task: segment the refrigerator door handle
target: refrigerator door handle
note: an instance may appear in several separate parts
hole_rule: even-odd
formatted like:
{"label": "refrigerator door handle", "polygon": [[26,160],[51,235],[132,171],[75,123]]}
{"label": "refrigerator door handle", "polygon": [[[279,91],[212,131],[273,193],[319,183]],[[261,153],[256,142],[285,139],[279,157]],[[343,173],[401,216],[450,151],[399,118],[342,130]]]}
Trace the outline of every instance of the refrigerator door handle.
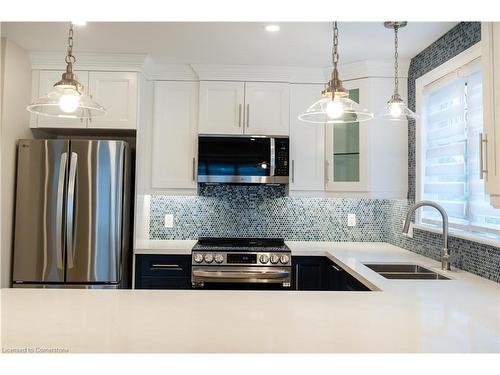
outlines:
{"label": "refrigerator door handle", "polygon": [[63,214],[64,188],[66,175],[67,161],[67,152],[61,154],[59,172],[59,176],[57,188],[57,194],[56,209],[57,213],[56,222],[56,235],[57,239],[56,246],[56,260],[57,268],[63,270],[63,242],[64,238],[63,231]]}
{"label": "refrigerator door handle", "polygon": [[73,268],[74,264],[74,218],[75,210],[74,206],[75,200],[75,189],[76,177],[78,161],[78,154],[73,152],[71,154],[68,185],[67,203],[66,222],[67,254],[68,261],[67,266],[69,268]]}

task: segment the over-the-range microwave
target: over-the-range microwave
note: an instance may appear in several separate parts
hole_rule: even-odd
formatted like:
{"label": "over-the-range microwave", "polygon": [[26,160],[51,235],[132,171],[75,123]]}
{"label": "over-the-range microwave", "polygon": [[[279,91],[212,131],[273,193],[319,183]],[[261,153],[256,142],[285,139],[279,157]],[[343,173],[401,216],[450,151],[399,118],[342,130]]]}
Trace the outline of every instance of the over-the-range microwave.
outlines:
{"label": "over-the-range microwave", "polygon": [[207,183],[248,184],[289,184],[289,137],[257,136],[242,135],[238,136],[204,135],[199,135],[198,142],[198,183]]}

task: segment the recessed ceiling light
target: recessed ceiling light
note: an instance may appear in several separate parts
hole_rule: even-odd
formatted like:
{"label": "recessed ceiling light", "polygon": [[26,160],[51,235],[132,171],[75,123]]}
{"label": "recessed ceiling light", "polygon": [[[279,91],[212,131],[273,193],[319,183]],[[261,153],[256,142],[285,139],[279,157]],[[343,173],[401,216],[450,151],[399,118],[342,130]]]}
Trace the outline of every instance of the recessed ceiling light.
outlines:
{"label": "recessed ceiling light", "polygon": [[265,28],[266,31],[271,32],[276,32],[280,30],[280,26],[278,25],[266,25]]}
{"label": "recessed ceiling light", "polygon": [[87,22],[82,20],[74,20],[72,21],[71,21],[73,25],[78,26],[85,26]]}

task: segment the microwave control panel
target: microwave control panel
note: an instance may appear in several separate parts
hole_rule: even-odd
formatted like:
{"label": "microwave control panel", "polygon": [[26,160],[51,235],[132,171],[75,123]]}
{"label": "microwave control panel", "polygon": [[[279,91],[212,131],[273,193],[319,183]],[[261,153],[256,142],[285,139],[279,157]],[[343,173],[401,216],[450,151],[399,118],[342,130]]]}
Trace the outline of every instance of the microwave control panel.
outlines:
{"label": "microwave control panel", "polygon": [[275,171],[274,176],[289,176],[289,138],[275,138]]}

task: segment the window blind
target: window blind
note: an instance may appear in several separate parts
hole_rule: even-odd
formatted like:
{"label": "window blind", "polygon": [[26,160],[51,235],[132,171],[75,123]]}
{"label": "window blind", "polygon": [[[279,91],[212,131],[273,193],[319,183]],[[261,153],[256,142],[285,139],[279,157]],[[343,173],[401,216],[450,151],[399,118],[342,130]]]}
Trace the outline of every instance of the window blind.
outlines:
{"label": "window blind", "polygon": [[[447,212],[452,226],[471,231],[491,231],[500,233],[500,209],[493,208],[484,192],[484,181],[480,179],[479,168],[479,133],[483,130],[482,95],[482,76],[478,64],[475,62],[457,71],[450,74],[424,88],[423,96],[421,140],[423,165],[421,186],[422,190],[422,198],[435,201],[442,205]],[[436,222],[441,220],[437,211],[424,206],[421,216],[422,222]]]}

